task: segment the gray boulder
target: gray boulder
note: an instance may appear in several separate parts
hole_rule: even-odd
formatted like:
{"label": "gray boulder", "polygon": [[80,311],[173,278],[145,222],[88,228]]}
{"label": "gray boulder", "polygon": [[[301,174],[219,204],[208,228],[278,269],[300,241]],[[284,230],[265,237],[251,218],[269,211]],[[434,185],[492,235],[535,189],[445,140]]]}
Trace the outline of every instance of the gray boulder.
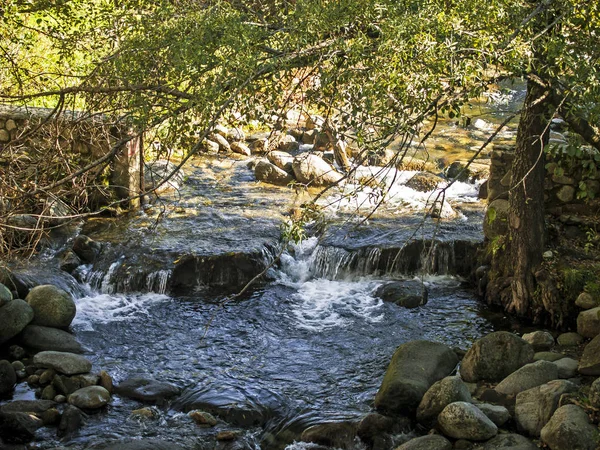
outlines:
{"label": "gray boulder", "polygon": [[115,387],[115,391],[118,395],[129,398],[145,402],[155,403],[159,403],[180,394],[180,389],[176,386],[170,383],[158,381],[150,378],[142,377],[133,377],[124,381]]}
{"label": "gray boulder", "polygon": [[503,425],[511,418],[510,413],[507,408],[503,406],[486,403],[479,403],[475,405],[498,427]]}
{"label": "gray boulder", "polygon": [[577,333],[584,337],[589,338],[593,338],[600,334],[600,307],[596,307],[591,309],[580,312],[577,319]]}
{"label": "gray boulder", "polygon": [[501,331],[492,333],[476,341],[463,358],[460,370],[461,377],[467,382],[476,382],[481,380],[490,381],[499,381],[505,378],[513,372],[532,361],[534,355],[534,351],[530,344],[512,333]]}
{"label": "gray boulder", "polygon": [[17,376],[13,366],[10,362],[5,360],[0,360],[0,397],[4,396],[7,394],[11,393],[17,381]]}
{"label": "gray boulder", "polygon": [[11,301],[12,301],[13,297],[12,293],[11,292],[4,284],[0,283],[0,307],[4,306],[6,304]]}
{"label": "gray boulder", "polygon": [[258,181],[281,186],[285,186],[294,181],[294,177],[284,170],[271,163],[264,161],[259,161],[254,168],[255,176]]}
{"label": "gray boulder", "polygon": [[598,307],[600,305],[597,299],[590,294],[586,292],[582,292],[577,298],[575,302],[576,306],[582,309],[586,310]]}
{"label": "gray boulder", "polygon": [[455,368],[459,360],[453,350],[443,344],[420,340],[422,341],[414,341],[401,345],[395,352],[385,374],[383,381],[375,399],[375,408],[393,414],[399,414],[406,412],[413,414],[427,391],[435,382],[449,375]]}
{"label": "gray boulder", "polygon": [[545,331],[536,331],[534,332],[525,334],[521,337],[532,346],[535,352],[537,352],[551,349],[554,345],[554,337],[549,333]]}
{"label": "gray boulder", "polygon": [[456,439],[464,439],[478,441],[487,440],[493,437],[497,434],[498,430],[497,426],[480,410],[476,406],[466,402],[454,402],[445,407],[438,417],[438,421],[441,431],[446,435]]}
{"label": "gray boulder", "polygon": [[588,396],[591,405],[595,408],[600,409],[600,378],[598,378],[592,383]]}
{"label": "gray boulder", "polygon": [[21,333],[18,337],[18,341],[20,345],[29,349],[35,352],[44,351],[48,351],[46,350],[81,354],[84,353],[84,349],[80,343],[76,340],[74,336],[67,332],[56,328],[46,327],[35,325],[28,325]]}
{"label": "gray boulder", "polygon": [[482,447],[477,447],[478,449],[485,450],[537,450],[540,448],[532,442],[532,441],[521,435],[512,433],[507,433],[505,434],[499,434],[485,443]]}
{"label": "gray boulder", "polygon": [[100,386],[88,386],[80,389],[69,395],[68,402],[72,405],[84,410],[98,409],[107,405],[111,399],[110,393],[104,388]]}
{"label": "gray boulder", "polygon": [[438,435],[428,435],[412,439],[407,442],[396,448],[396,450],[452,450],[452,444],[445,437]]}
{"label": "gray boulder", "polygon": [[538,352],[534,354],[534,361],[538,361],[542,360],[552,362],[554,362],[561,359],[565,357],[563,354],[554,352],[545,351],[543,352]]}
{"label": "gray boulder", "polygon": [[543,385],[535,387],[517,394],[515,406],[515,419],[519,429],[535,437],[539,437],[541,430],[551,418],[558,406],[560,398],[563,394],[577,392],[577,386],[569,381],[563,380],[555,380]]}
{"label": "gray boulder", "polygon": [[573,332],[568,332],[562,334],[558,336],[557,340],[558,344],[562,346],[569,347],[576,346],[582,343],[584,339],[580,334]]}
{"label": "gray boulder", "polygon": [[312,186],[327,186],[338,182],[344,177],[340,173],[336,171],[334,167],[324,160],[316,155],[306,153],[295,157],[293,163],[293,170],[296,177],[301,183],[308,184]]}
{"label": "gray boulder", "polygon": [[[101,244],[93,240],[85,235],[78,235],[73,242],[72,249],[76,256],[80,258],[83,262],[88,263],[92,263],[96,260],[99,255],[101,251]],[[146,189],[152,186],[146,185]]]}
{"label": "gray boulder", "polygon": [[552,363],[557,366],[558,370],[558,378],[563,379],[567,379],[575,377],[577,373],[578,367],[578,361],[574,359],[566,357]]}
{"label": "gray boulder", "polygon": [[356,424],[349,422],[332,422],[330,423],[325,423],[312,426],[303,431],[301,435],[301,441],[308,442],[329,447],[343,449],[350,449],[354,448],[354,442],[356,434]]}
{"label": "gray boulder", "polygon": [[1,307],[0,308],[0,345],[19,333],[34,319],[34,310],[25,301],[17,299],[10,302]]}
{"label": "gray boulder", "polygon": [[243,142],[235,141],[230,144],[230,145],[232,152],[246,156],[251,156],[251,151],[249,147],[244,143]]}
{"label": "gray boulder", "polygon": [[76,314],[76,306],[70,294],[63,290],[53,285],[41,285],[33,288],[29,293],[25,299],[34,311],[34,318],[32,323],[36,325],[61,328],[65,328],[69,326]]}
{"label": "gray boulder", "polygon": [[33,359],[34,365],[41,368],[50,368],[60,373],[67,375],[75,375],[90,372],[92,365],[90,361],[80,355],[65,352],[49,351],[44,351],[35,355]]}
{"label": "gray boulder", "polygon": [[440,412],[449,404],[460,401],[470,403],[472,400],[471,395],[467,387],[461,379],[457,376],[451,376],[443,379],[433,384],[423,397],[417,409],[417,413],[416,417],[418,422],[430,426],[434,424]]}
{"label": "gray boulder", "polygon": [[541,431],[541,440],[548,445],[551,450],[592,450],[597,449],[598,439],[598,430],[596,426],[590,424],[588,416],[583,409],[576,405],[569,404],[558,408],[550,420]]}
{"label": "gray boulder", "polygon": [[499,383],[494,390],[504,395],[513,395],[526,390],[546,383],[553,380],[558,379],[558,368],[555,363],[541,360],[533,363],[527,364],[511,374]]}
{"label": "gray boulder", "polygon": [[294,157],[287,152],[279,151],[272,151],[267,154],[267,157],[270,162],[288,173],[293,174],[293,165]]}
{"label": "gray boulder", "polygon": [[600,374],[600,334],[593,339],[585,346],[584,351],[580,360],[578,369],[580,373],[584,375],[599,376]]}
{"label": "gray boulder", "polygon": [[428,291],[424,284],[417,280],[407,280],[405,281],[395,281],[386,283],[377,288],[375,295],[376,296],[387,302],[391,302],[403,307],[410,309],[425,305],[428,300]]}
{"label": "gray boulder", "polygon": [[219,150],[222,152],[227,152],[231,151],[231,147],[229,143],[226,138],[222,135],[218,133],[213,133],[209,135],[209,139],[215,142],[219,145]]}

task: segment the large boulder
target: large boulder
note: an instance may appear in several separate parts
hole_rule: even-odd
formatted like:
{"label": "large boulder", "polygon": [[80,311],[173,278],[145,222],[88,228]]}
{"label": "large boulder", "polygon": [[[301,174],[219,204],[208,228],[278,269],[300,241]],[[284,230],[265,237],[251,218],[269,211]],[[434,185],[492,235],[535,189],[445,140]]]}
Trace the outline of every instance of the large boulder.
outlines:
{"label": "large boulder", "polygon": [[293,165],[294,157],[287,152],[279,151],[272,151],[267,154],[267,157],[270,162],[288,173],[293,174]]}
{"label": "large boulder", "polygon": [[396,450],[452,450],[452,444],[445,437],[438,435],[427,435],[412,439],[407,442],[396,448]]}
{"label": "large boulder", "polygon": [[4,360],[0,360],[0,397],[4,396],[12,391],[17,381],[16,373],[12,365],[9,361]]}
{"label": "large boulder", "polygon": [[11,301],[12,301],[13,297],[12,293],[11,292],[4,284],[0,283],[0,307],[4,306],[6,304]]}
{"label": "large boulder", "polygon": [[102,408],[110,402],[111,398],[110,393],[104,388],[100,386],[88,386],[80,389],[69,395],[68,402],[72,405],[84,410],[90,410]]}
{"label": "large boulder", "polygon": [[585,346],[584,351],[580,360],[578,369],[580,373],[584,375],[599,376],[600,374],[600,334],[593,339]]}
{"label": "large boulder", "polygon": [[551,349],[554,344],[554,338],[549,332],[543,331],[537,331],[525,334],[522,337],[525,341],[531,344],[535,352],[545,351]]}
{"label": "large boulder", "polygon": [[301,183],[308,184],[312,186],[327,186],[339,182],[344,176],[335,170],[336,169],[323,159],[316,155],[307,153],[296,156],[293,162],[293,170],[296,177]]}
{"label": "large boulder", "polygon": [[577,333],[582,336],[588,338],[593,338],[600,334],[600,307],[596,307],[591,309],[580,312],[577,319]]}
{"label": "large boulder", "polygon": [[498,393],[506,395],[514,395],[526,390],[546,383],[553,380],[558,379],[558,367],[552,362],[542,360],[533,363],[527,364],[514,372],[501,381],[495,388]]}
{"label": "large boulder", "polygon": [[481,380],[490,381],[500,381],[521,367],[533,360],[534,351],[530,344],[512,333],[501,331],[492,333],[476,341],[463,358],[460,370],[461,377],[467,382],[476,382]]}
{"label": "large boulder", "polygon": [[0,308],[0,345],[19,333],[34,319],[34,312],[30,305],[25,302],[25,301],[17,299],[10,302],[1,307]]}
{"label": "large boulder", "polygon": [[77,341],[73,335],[65,331],[55,328],[39,326],[40,325],[27,325],[18,337],[18,341],[20,345],[35,352],[44,351],[54,351],[83,354],[84,350],[81,344]]}
{"label": "large boulder", "polygon": [[101,244],[93,240],[87,236],[81,234],[76,237],[73,242],[72,249],[76,256],[86,263],[92,263],[96,260],[99,255],[101,251]]}
{"label": "large boulder", "polygon": [[254,169],[256,180],[275,185],[285,186],[294,181],[294,177],[284,170],[269,162],[263,161],[259,161],[256,165]]}
{"label": "large boulder", "polygon": [[518,428],[532,436],[538,437],[542,429],[550,419],[558,406],[560,398],[563,394],[577,391],[577,386],[569,381],[563,380],[555,380],[550,382],[519,393],[516,397],[515,410],[515,418]]}
{"label": "large boulder", "polygon": [[140,376],[136,376],[125,380],[115,387],[115,391],[118,395],[129,398],[145,402],[154,403],[160,403],[179,394],[181,390],[176,386],[167,382],[162,382],[149,378]]}
{"label": "large boulder", "polygon": [[433,384],[423,397],[417,409],[417,413],[416,417],[418,422],[430,426],[434,424],[440,412],[448,405],[455,402],[461,401],[470,403],[472,399],[468,388],[462,380],[457,376],[451,376],[443,379]]}
{"label": "large boulder", "polygon": [[497,426],[480,410],[475,405],[465,402],[454,402],[445,407],[438,417],[438,422],[441,429],[444,434],[455,439],[464,439],[476,441],[488,440],[496,435],[498,431]]}
{"label": "large boulder", "polygon": [[514,433],[506,433],[504,434],[499,434],[485,443],[481,448],[483,450],[539,450],[538,446],[524,436]]}
{"label": "large boulder", "polygon": [[41,285],[33,288],[29,293],[25,299],[34,311],[34,318],[32,323],[36,325],[61,328],[65,328],[69,326],[76,314],[76,306],[70,294],[63,290],[53,285]]}
{"label": "large boulder", "polygon": [[437,175],[427,172],[418,172],[408,181],[407,181],[405,185],[419,192],[428,192],[432,191],[445,182],[444,179]]}
{"label": "large boulder", "polygon": [[422,282],[417,280],[408,280],[404,281],[395,281],[386,283],[377,288],[375,295],[383,300],[387,302],[392,302],[400,306],[408,308],[415,308],[426,304],[428,299],[428,290]]}
{"label": "large boulder", "polygon": [[440,343],[418,340],[401,345],[395,352],[385,374],[383,381],[375,399],[375,408],[393,414],[409,413],[414,414],[425,393],[437,381],[449,375],[455,368],[458,363],[458,357],[449,347]]}
{"label": "large boulder", "polygon": [[92,365],[90,361],[80,355],[66,352],[48,351],[44,351],[35,355],[33,359],[34,365],[41,368],[50,368],[60,373],[67,375],[75,375],[90,372]]}
{"label": "large boulder", "polygon": [[588,416],[583,409],[576,405],[569,404],[558,408],[550,420],[541,431],[541,440],[548,445],[551,450],[593,450],[597,449],[598,439],[598,428],[590,423]]}
{"label": "large boulder", "polygon": [[495,424],[499,427],[505,424],[511,418],[510,413],[507,408],[503,406],[486,403],[479,403],[475,405]]}
{"label": "large boulder", "polygon": [[325,423],[312,426],[303,431],[301,435],[301,441],[308,442],[333,448],[348,449],[354,448],[354,442],[356,434],[356,424],[349,422],[334,422],[330,423]]}

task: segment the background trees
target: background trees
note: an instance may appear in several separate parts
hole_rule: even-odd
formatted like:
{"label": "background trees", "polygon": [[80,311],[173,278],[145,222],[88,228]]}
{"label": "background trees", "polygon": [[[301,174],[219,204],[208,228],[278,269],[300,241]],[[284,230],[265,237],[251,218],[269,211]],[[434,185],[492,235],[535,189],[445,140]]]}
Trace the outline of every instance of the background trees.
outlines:
{"label": "background trees", "polygon": [[[440,115],[458,116],[462,103],[480,95],[492,82],[511,77],[528,79],[529,92],[519,131],[511,201],[511,233],[506,251],[494,264],[497,279],[515,276],[502,301],[509,310],[541,320],[549,308],[535,294],[538,284],[535,278],[543,245],[543,218],[542,191],[544,130],[553,113],[561,114],[584,139],[598,149],[599,142],[596,125],[600,117],[598,56],[600,7],[594,1],[460,0],[442,2],[425,0],[338,0],[255,1],[131,0],[117,2],[101,0],[39,1],[7,0],[0,13],[0,103],[55,107],[57,115],[66,109],[77,109],[157,134],[165,147],[179,148],[185,155],[193,154],[216,121],[269,120],[294,102],[333,118],[339,133],[352,133],[365,153],[382,147],[393,138],[402,137],[401,154],[426,135]],[[27,192],[14,186],[2,194],[18,205]],[[514,275],[508,261],[517,262]]]}

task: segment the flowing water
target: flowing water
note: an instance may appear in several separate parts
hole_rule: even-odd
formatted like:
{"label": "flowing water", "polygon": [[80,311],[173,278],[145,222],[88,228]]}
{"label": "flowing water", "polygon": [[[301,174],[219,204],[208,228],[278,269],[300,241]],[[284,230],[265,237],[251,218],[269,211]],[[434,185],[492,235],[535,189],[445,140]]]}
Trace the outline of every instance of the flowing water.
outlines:
{"label": "flowing water", "polygon": [[[394,350],[401,344],[416,339],[436,340],[462,349],[493,328],[471,290],[455,275],[469,265],[469,249],[481,239],[482,208],[477,199],[478,184],[457,183],[447,190],[441,223],[424,215],[434,193],[419,193],[403,185],[412,173],[363,168],[387,186],[387,202],[375,216],[368,216],[369,207],[380,200],[373,189],[349,197],[346,191],[333,192],[323,203],[328,205],[325,230],[282,253],[280,263],[268,270],[267,280],[235,301],[202,286],[173,294],[169,287],[178,261],[186,256],[202,257],[246,252],[267,265],[272,259],[279,236],[279,227],[288,212],[307,199],[305,194],[257,183],[243,160],[198,159],[186,168],[187,179],[180,191],[139,214],[124,218],[89,221],[83,232],[106,244],[102,263],[80,267],[75,279],[47,270],[47,261],[26,274],[32,280],[52,282],[75,294],[78,312],[72,328],[79,341],[88,348],[95,370],[107,370],[117,383],[131,376],[142,374],[178,385],[184,392],[172,404],[155,407],[156,420],[145,421],[133,418],[130,411],[142,407],[140,403],[115,396],[109,408],[90,417],[79,433],[59,443],[52,429],[42,429],[33,447],[83,449],[101,443],[135,437],[158,437],[183,444],[185,448],[207,448],[216,431],[199,427],[184,413],[195,408],[210,410],[222,418],[216,430],[241,428],[243,448],[285,448],[308,426],[324,421],[357,419],[372,410],[374,397]],[[412,311],[380,300],[373,293],[386,280],[419,277],[429,288],[429,303]],[[17,397],[25,398],[32,394],[20,388]]]}

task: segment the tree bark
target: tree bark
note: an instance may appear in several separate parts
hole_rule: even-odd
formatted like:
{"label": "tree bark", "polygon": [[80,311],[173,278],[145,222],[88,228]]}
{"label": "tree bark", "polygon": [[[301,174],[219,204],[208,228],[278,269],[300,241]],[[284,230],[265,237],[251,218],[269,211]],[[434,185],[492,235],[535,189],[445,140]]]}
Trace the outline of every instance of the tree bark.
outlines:
{"label": "tree bark", "polygon": [[512,166],[512,180],[509,195],[509,219],[508,264],[513,268],[505,267],[505,275],[509,277],[512,268],[511,296],[509,302],[505,306],[506,311],[531,318],[536,322],[542,320],[544,309],[536,284],[535,275],[541,265],[544,246],[544,185],[545,169],[543,148],[547,141],[547,119],[545,115],[548,109],[548,96],[544,89],[530,80],[527,85],[527,93],[518,129],[515,156]]}

